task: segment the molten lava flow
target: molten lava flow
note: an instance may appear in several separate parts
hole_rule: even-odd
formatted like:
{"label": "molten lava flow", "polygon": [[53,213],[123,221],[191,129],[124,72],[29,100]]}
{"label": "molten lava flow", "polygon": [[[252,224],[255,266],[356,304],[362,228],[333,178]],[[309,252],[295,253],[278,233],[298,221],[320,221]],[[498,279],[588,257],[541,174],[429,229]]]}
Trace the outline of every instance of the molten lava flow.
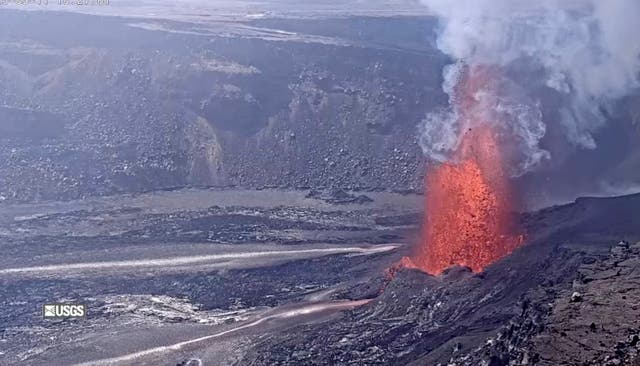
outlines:
{"label": "molten lava flow", "polygon": [[474,127],[467,130],[458,149],[453,163],[442,164],[429,171],[425,180],[426,188],[426,215],[423,231],[423,241],[417,252],[410,261],[404,260],[405,266],[414,266],[432,274],[438,274],[448,267],[455,264],[464,265],[477,272],[498,259],[510,253],[522,242],[522,238],[511,235],[510,218],[512,198],[509,191],[508,178],[505,173],[497,133],[488,121],[475,120],[491,115],[483,110],[474,96],[479,89],[484,86],[488,73],[479,73],[468,78],[459,91],[460,95],[461,118],[467,118]]}

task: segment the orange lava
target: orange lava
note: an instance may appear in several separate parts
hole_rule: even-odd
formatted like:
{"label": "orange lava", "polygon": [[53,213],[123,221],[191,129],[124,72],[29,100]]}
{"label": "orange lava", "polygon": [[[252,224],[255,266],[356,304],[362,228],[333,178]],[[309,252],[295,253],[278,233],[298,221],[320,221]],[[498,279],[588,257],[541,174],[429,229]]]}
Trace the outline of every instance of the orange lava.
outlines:
{"label": "orange lava", "polygon": [[[425,178],[426,192],[425,204],[426,208],[422,242],[412,259],[403,259],[404,266],[415,267],[432,274],[438,274],[448,267],[458,264],[470,267],[475,272],[481,271],[488,265],[510,253],[522,243],[522,236],[513,235],[511,221],[512,205],[513,201],[509,185],[509,179],[505,172],[502,153],[499,145],[497,132],[489,121],[475,121],[472,128],[467,129],[454,159],[455,163],[442,164],[431,169]],[[484,83],[490,75],[484,72],[469,75],[459,90],[462,114],[461,118],[472,120],[479,117],[479,105],[473,95]],[[482,112],[484,118],[491,113]]]}

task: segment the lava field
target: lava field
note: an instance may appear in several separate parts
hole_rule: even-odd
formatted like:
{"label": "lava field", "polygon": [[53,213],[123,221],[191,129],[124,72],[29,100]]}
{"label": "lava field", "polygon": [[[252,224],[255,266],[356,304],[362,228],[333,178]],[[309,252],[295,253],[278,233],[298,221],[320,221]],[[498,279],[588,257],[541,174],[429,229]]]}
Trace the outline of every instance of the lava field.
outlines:
{"label": "lava field", "polygon": [[[635,0],[543,2],[464,0],[317,1],[312,4],[287,0],[142,2],[99,1],[107,6],[62,6],[68,2],[0,1],[0,366],[125,366],[129,365],[204,366],[374,365],[447,366],[577,365],[640,366],[640,103],[640,45],[634,36],[640,7]],[[84,304],[85,315],[46,317],[46,304]]]}

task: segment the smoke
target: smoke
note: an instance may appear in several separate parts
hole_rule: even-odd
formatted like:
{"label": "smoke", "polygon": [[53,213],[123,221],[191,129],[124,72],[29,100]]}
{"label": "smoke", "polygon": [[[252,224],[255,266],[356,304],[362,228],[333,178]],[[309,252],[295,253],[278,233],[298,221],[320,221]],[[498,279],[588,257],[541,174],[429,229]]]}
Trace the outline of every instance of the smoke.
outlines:
{"label": "smoke", "polygon": [[[494,67],[500,70],[495,79],[476,94],[477,104],[491,110],[491,123],[497,124],[501,132],[509,136],[513,146],[513,159],[509,168],[515,177],[531,170],[550,157],[550,153],[540,146],[550,123],[558,123],[567,141],[578,147],[592,149],[597,146],[593,135],[605,122],[607,109],[611,102],[626,95],[639,85],[640,55],[640,0],[421,0],[441,20],[437,45],[440,50],[451,57],[456,63],[445,67],[443,88],[450,96],[449,108],[428,114],[420,127],[420,142],[426,156],[440,162],[449,160],[461,142],[463,131],[472,127],[473,121],[461,120],[455,101],[454,88],[465,69],[476,67]],[[556,96],[550,105],[544,105],[533,91],[541,89]]]}

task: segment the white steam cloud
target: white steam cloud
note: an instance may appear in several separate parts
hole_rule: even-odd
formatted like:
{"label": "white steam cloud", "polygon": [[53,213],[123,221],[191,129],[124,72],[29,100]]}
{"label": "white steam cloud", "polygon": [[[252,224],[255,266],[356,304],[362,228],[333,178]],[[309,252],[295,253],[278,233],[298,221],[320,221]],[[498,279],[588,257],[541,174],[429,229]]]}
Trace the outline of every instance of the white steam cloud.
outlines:
{"label": "white steam cloud", "polygon": [[[512,161],[512,174],[519,175],[530,170],[549,157],[549,153],[540,147],[540,142],[545,135],[548,123],[560,123],[568,141],[577,146],[585,148],[596,148],[593,133],[605,123],[605,117],[602,111],[611,101],[624,96],[639,86],[640,56],[640,0],[421,0],[440,19],[441,27],[437,43],[439,49],[457,62],[444,70],[444,89],[454,99],[452,85],[457,83],[462,67],[478,65],[497,67],[504,71],[486,95],[480,93],[475,97],[483,107],[490,108],[501,130],[509,134],[517,152]],[[461,120],[452,98],[449,109],[430,113],[420,127],[420,143],[426,155],[436,161],[447,161],[461,142],[461,132],[473,127],[470,121]],[[558,101],[552,106],[543,106],[531,90],[542,86],[551,93],[557,93]]]}

